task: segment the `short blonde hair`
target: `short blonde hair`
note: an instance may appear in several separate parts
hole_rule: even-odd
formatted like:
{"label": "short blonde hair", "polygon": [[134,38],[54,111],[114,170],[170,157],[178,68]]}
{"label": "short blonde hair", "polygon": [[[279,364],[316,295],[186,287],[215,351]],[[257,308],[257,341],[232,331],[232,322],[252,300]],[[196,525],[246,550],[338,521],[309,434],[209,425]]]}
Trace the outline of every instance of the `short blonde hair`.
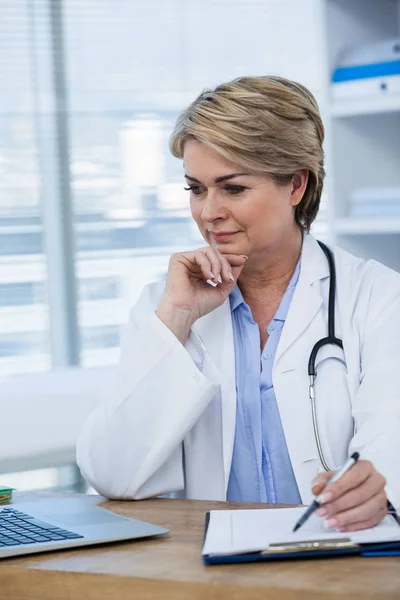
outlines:
{"label": "short blonde hair", "polygon": [[317,102],[309,90],[299,83],[276,76],[242,77],[203,92],[198,97],[178,118],[170,140],[170,150],[175,157],[182,158],[186,140],[195,139],[212,148],[226,158],[253,172],[270,175],[280,185],[288,185],[296,172],[305,169],[309,171],[308,185],[301,201],[295,208],[295,221],[303,230],[308,231],[318,212],[325,174],[323,149],[324,129]]}

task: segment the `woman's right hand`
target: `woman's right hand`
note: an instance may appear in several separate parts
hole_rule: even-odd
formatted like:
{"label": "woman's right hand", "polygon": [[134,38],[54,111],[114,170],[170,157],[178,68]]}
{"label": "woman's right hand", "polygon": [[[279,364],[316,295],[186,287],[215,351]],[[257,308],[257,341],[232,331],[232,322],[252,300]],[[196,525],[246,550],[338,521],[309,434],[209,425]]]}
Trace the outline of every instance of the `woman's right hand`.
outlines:
{"label": "woman's right hand", "polygon": [[[173,254],[170,259],[164,294],[157,310],[156,314],[181,342],[185,343],[191,327],[196,320],[212,311],[223,303],[236,283],[238,277],[246,261],[247,256],[219,253],[214,247],[209,246],[192,251]],[[206,280],[211,280],[216,286],[209,285]]]}

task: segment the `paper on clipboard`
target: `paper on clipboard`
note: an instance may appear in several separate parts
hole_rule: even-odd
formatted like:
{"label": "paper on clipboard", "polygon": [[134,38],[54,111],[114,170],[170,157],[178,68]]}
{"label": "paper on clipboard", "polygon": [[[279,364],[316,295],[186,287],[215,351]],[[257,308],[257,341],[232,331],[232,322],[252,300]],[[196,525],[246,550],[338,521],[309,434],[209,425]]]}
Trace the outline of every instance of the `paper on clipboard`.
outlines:
{"label": "paper on clipboard", "polygon": [[293,526],[306,509],[301,508],[262,509],[240,510],[219,510],[210,512],[210,518],[202,555],[233,555],[251,552],[257,552],[267,549],[270,544],[288,543],[335,539],[350,538],[353,543],[373,543],[400,540],[400,527],[390,516],[386,516],[384,520],[376,527],[356,532],[343,532],[324,528],[324,519],[313,514],[298,532],[292,533]]}

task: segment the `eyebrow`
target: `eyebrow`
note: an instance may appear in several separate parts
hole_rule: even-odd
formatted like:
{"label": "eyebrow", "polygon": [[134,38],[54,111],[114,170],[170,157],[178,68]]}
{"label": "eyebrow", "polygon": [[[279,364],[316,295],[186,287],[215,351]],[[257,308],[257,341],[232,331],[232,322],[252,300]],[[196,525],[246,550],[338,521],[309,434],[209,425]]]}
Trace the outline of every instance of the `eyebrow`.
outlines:
{"label": "eyebrow", "polygon": [[[214,181],[215,183],[219,183],[236,177],[249,175],[249,173],[232,173],[234,174],[224,175],[226,176],[217,177]],[[186,174],[185,173],[185,178],[197,183],[201,183],[199,180],[193,177]]]}

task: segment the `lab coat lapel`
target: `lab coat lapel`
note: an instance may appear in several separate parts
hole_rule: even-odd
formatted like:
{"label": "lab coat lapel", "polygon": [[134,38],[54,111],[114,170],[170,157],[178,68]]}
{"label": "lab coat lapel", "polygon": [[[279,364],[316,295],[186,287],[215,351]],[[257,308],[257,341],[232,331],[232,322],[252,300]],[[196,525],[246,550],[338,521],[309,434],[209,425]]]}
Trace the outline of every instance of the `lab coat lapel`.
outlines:
{"label": "lab coat lapel", "polygon": [[329,268],[324,254],[317,242],[310,234],[305,234],[303,244],[301,259],[301,269],[299,278],[287,316],[278,346],[275,358],[275,365],[300,335],[304,332],[321,307],[322,301],[318,288],[312,286],[316,281],[329,276]]}
{"label": "lab coat lapel", "polygon": [[308,394],[307,365],[311,348],[318,339],[326,335],[326,323],[321,308],[323,301],[320,291],[319,280],[329,276],[329,268],[325,256],[314,238],[305,234],[303,245],[301,268],[299,279],[285,323],[277,350],[273,371],[274,387],[282,424],[292,465],[303,503],[308,503],[311,499],[310,485],[320,464],[313,430],[311,408]]}
{"label": "lab coat lapel", "polygon": [[[234,343],[229,296],[220,307],[198,320],[192,328],[201,339],[211,358],[221,375],[221,399],[222,421],[223,455],[225,488],[226,493],[230,473],[236,423],[236,389]],[[208,441],[212,444],[212,434]]]}

